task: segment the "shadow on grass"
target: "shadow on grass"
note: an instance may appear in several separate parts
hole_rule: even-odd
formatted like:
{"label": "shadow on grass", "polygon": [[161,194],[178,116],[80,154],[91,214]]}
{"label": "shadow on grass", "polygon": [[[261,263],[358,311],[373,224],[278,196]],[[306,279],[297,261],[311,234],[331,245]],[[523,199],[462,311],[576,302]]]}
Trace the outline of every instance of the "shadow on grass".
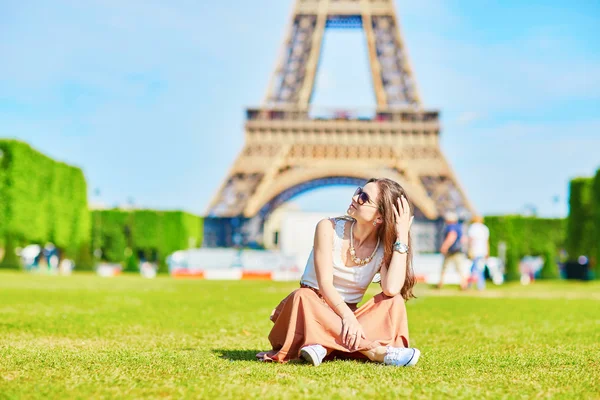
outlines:
{"label": "shadow on grass", "polygon": [[255,355],[264,350],[247,350],[225,349],[212,349],[213,353],[224,359],[235,361],[258,361]]}
{"label": "shadow on grass", "polygon": [[[264,350],[247,350],[225,349],[213,349],[212,352],[221,358],[232,361],[243,361],[260,362],[255,355]],[[363,363],[368,363],[368,359],[366,357],[354,354],[352,357],[340,352],[334,352],[325,359],[328,362],[340,360],[341,361],[349,361]],[[303,365],[310,365],[301,359],[294,359],[287,362],[287,364],[292,365],[300,364]],[[277,362],[272,364],[278,364]]]}

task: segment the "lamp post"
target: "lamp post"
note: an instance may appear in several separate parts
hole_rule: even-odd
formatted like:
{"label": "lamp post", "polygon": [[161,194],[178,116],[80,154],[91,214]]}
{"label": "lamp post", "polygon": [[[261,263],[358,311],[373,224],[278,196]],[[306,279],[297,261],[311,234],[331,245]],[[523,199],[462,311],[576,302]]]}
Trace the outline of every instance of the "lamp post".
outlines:
{"label": "lamp post", "polygon": [[537,206],[534,204],[528,203],[523,206],[525,215],[536,217],[537,215]]}

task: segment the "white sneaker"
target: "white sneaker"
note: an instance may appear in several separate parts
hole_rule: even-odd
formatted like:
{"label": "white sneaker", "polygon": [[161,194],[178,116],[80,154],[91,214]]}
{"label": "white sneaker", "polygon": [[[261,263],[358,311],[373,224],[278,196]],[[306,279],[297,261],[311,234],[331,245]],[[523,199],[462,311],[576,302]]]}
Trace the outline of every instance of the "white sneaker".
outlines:
{"label": "white sneaker", "polygon": [[412,366],[416,365],[419,359],[420,355],[420,351],[415,348],[403,348],[387,347],[387,351],[384,360],[384,365],[403,366]]}
{"label": "white sneaker", "polygon": [[323,358],[327,355],[327,350],[322,346],[317,344],[313,345],[304,346],[300,351],[300,356],[306,361],[311,363],[315,366],[321,365]]}

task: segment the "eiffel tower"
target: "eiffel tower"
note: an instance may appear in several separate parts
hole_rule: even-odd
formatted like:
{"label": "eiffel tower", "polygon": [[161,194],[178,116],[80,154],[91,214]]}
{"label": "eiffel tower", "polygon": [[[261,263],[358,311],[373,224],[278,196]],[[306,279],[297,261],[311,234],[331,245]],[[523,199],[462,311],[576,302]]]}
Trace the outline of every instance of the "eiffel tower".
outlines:
{"label": "eiffel tower", "polygon": [[[370,177],[387,177],[400,183],[407,191],[415,207],[416,223],[426,224],[435,221],[438,231],[444,211],[453,210],[465,217],[474,211],[439,147],[440,126],[438,110],[423,109],[414,75],[400,31],[393,0],[295,0],[286,39],[262,106],[246,110],[245,145],[207,209],[205,227],[205,246],[224,244],[216,236],[239,236],[237,243],[252,241],[261,242],[260,233],[265,220],[273,210],[293,197],[316,187],[344,184],[360,184]],[[366,36],[371,73],[377,106],[373,117],[365,118],[346,113],[339,113],[328,118],[311,118],[310,106],[325,30],[331,28],[361,28]]]}

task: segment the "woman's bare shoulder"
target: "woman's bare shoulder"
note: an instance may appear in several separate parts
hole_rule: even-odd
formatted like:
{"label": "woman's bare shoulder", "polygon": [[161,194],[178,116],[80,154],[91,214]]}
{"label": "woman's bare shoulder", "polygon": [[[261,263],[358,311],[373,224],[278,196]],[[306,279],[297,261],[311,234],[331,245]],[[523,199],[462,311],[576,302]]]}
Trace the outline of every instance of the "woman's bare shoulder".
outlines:
{"label": "woman's bare shoulder", "polygon": [[[348,226],[347,224],[354,220],[348,216],[340,216],[342,217],[329,218],[325,218],[319,221],[316,227],[315,235],[330,238],[337,232],[337,236],[341,237],[341,232],[345,232]],[[338,223],[344,225],[338,227]]]}
{"label": "woman's bare shoulder", "polygon": [[331,233],[335,230],[335,225],[336,223],[334,218],[324,218],[319,221],[316,226],[316,233],[328,234]]}

